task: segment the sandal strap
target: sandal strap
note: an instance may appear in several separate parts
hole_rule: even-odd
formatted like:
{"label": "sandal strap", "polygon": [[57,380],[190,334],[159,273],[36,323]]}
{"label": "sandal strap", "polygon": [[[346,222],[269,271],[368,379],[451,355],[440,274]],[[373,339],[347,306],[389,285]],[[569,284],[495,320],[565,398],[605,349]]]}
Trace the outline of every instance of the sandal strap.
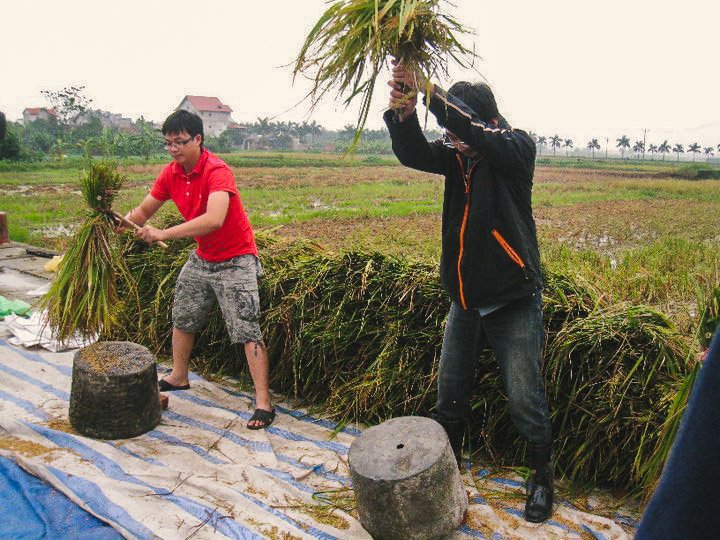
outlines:
{"label": "sandal strap", "polygon": [[[262,409],[256,409],[253,414],[247,423],[254,422],[260,422],[263,427],[268,426],[274,421],[276,414],[275,409],[269,411]],[[260,427],[259,425],[254,427]]]}

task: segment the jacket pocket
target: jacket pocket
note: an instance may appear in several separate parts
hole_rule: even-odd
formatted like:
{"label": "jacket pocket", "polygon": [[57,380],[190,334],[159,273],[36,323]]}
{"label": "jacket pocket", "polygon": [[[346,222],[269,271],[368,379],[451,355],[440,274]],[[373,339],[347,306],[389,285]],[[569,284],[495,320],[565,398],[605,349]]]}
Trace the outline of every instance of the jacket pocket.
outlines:
{"label": "jacket pocket", "polygon": [[492,235],[500,245],[513,262],[519,266],[524,271],[526,270],[526,266],[523,260],[504,238],[496,229],[492,229],[491,232]]}

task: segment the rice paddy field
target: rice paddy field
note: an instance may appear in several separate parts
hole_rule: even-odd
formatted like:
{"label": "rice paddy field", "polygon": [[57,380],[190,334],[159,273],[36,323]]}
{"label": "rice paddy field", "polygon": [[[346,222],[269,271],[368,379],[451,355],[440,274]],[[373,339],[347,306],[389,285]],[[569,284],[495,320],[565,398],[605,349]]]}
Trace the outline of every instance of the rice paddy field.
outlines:
{"label": "rice paddy field", "polygon": [[[699,366],[699,350],[717,321],[720,277],[720,180],[697,178],[718,172],[658,161],[540,159],[535,174],[534,206],[547,285],[545,296],[547,386],[558,443],[556,453],[559,471],[579,486],[606,485],[626,493],[649,493],[656,481]],[[372,423],[403,414],[424,414],[432,410],[437,363],[448,302],[438,283],[437,267],[442,199],[442,178],[402,168],[392,157],[358,156],[349,161],[322,154],[242,154],[224,156],[235,172],[243,201],[256,231],[267,276],[262,285],[263,329],[271,353],[272,388],[340,420]],[[11,239],[62,252],[87,213],[79,190],[80,162],[50,166],[30,165],[20,169],[0,168],[0,210],[7,212]],[[106,335],[142,342],[163,356],[169,350],[169,307],[174,279],[193,244],[175,241],[169,250],[149,249],[127,237],[117,238],[135,281],[118,285],[127,299],[118,306],[120,324]],[[494,364],[488,351],[479,360],[470,449],[498,466],[523,464],[524,449],[511,426]],[[243,377],[243,364],[228,344],[217,312],[199,339],[195,369]],[[122,213],[144,197],[163,163],[128,161],[119,166],[128,179],[113,206]],[[160,219],[178,219],[169,208]]]}
{"label": "rice paddy field", "polygon": [[[698,313],[698,304],[720,280],[718,269],[720,234],[720,181],[691,179],[693,171],[674,162],[582,161],[543,158],[537,167],[534,191],[534,209],[545,267],[551,270],[568,271],[591,284],[612,302],[626,300],[659,307],[690,333]],[[328,251],[374,251],[432,265],[438,260],[442,183],[439,177],[406,169],[390,157],[358,157],[342,160],[335,155],[249,153],[223,156],[233,165],[243,202],[256,230],[270,230],[281,237],[314,241]],[[8,214],[11,239],[62,252],[87,211],[78,188],[82,162],[71,161],[51,168],[31,163],[31,170],[0,170],[0,209]],[[164,163],[122,163],[120,169],[128,179],[114,206],[122,212],[142,200]]]}

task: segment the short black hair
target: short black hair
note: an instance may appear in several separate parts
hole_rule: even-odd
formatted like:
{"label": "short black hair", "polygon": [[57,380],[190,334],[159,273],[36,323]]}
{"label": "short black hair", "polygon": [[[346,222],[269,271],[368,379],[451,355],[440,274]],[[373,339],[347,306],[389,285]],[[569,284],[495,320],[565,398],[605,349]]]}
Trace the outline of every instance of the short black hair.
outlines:
{"label": "short black hair", "polygon": [[204,135],[202,119],[198,115],[183,109],[178,109],[167,117],[162,126],[162,135],[178,133],[184,131],[192,137],[199,135],[202,137],[201,146],[204,141]]}
{"label": "short black hair", "polygon": [[459,81],[452,85],[448,91],[450,95],[457,97],[461,100],[473,110],[480,120],[487,122],[497,118],[500,127],[506,127],[507,123],[499,112],[495,97],[489,86],[485,83],[477,82],[473,83],[465,81]]}

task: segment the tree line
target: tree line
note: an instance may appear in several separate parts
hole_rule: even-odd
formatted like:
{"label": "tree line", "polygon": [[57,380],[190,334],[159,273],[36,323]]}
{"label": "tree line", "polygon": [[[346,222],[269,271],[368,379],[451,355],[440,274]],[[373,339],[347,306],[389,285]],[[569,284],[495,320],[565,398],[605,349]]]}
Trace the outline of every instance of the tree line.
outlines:
{"label": "tree line", "polygon": [[[162,138],[154,125],[142,117],[124,128],[103,125],[101,111],[93,111],[90,107],[92,100],[84,95],[84,86],[70,86],[58,91],[45,90],[41,92],[57,115],[46,119],[37,119],[24,125],[17,123],[9,123],[6,138],[0,142],[0,159],[36,161],[50,158],[60,160],[67,154],[100,155],[116,157],[139,156],[146,158],[164,153]],[[350,147],[356,130],[356,125],[346,124],[342,130],[329,130],[315,121],[273,121],[270,117],[258,118],[253,122],[241,123],[215,137],[206,136],[205,147],[216,152],[229,152],[239,149],[286,150],[297,148],[313,151],[317,150],[344,152]],[[659,153],[664,161],[666,154],[674,153],[679,162],[682,153],[691,153],[694,162],[697,154],[704,154],[708,162],[720,145],[703,147],[695,141],[686,148],[682,143],[670,143],[666,140],[658,144],[646,144],[644,140],[631,141],[626,135],[620,135],[615,145],[624,160],[626,152],[635,154],[637,158],[644,159],[647,151],[652,159]],[[393,149],[386,129],[365,129],[356,152],[372,154],[391,154]],[[536,143],[539,156],[548,148],[555,157],[559,149],[564,149],[567,157],[574,148],[574,141],[570,138],[562,138],[558,135],[540,136],[531,131],[530,135]],[[597,138],[591,138],[585,146],[593,159],[602,148]],[[435,129],[424,131],[429,139],[441,138],[442,133]],[[605,157],[608,157],[610,141],[606,138]]]}
{"label": "tree line", "polygon": [[[658,144],[651,143],[646,146],[645,140],[636,140],[633,144],[626,135],[621,135],[616,141],[615,147],[621,152],[621,159],[625,158],[625,151],[634,153],[638,159],[644,159],[646,152],[651,154],[651,159],[659,153],[665,161],[665,154],[675,153],[679,162],[680,155],[687,152],[692,154],[694,162],[697,154],[704,154],[708,162],[714,155],[716,150],[720,153],[720,143],[716,147],[710,146],[702,147],[697,141],[689,145],[686,150],[684,145],[680,143],[670,144],[667,139]],[[532,132],[528,132],[536,143],[540,156],[544,148],[549,147],[555,157],[558,149],[565,148],[566,157],[574,147],[574,141],[568,137],[564,139],[557,135],[547,137],[538,135]],[[601,146],[597,138],[592,138],[587,143],[585,147],[595,159],[595,152],[601,150]],[[609,138],[605,148],[606,158],[609,150]]]}

